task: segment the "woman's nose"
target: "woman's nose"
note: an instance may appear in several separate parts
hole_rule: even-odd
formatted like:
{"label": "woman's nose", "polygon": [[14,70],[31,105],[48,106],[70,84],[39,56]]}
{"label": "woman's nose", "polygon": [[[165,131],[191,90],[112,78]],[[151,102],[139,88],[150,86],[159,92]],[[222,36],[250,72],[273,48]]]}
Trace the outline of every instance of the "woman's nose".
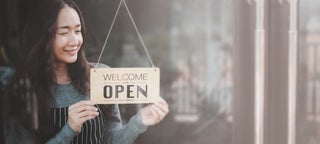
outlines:
{"label": "woman's nose", "polygon": [[68,44],[72,46],[79,44],[78,43],[77,37],[76,36],[74,32],[71,32],[69,36],[69,43]]}

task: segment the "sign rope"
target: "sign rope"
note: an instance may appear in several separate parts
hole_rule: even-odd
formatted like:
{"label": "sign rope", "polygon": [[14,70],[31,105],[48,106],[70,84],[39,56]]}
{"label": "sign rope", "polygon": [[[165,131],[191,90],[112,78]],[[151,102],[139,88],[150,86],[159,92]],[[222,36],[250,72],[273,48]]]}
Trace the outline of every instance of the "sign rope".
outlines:
{"label": "sign rope", "polygon": [[130,11],[125,1],[126,0],[120,0],[120,2],[117,8],[117,10],[113,19],[112,23],[110,27],[106,38],[101,51],[97,62],[95,67],[96,69],[100,61],[103,51],[105,50],[106,44],[108,40],[113,27],[116,19],[118,15],[120,7],[121,7],[122,3],[123,3],[125,7],[127,12],[128,12],[130,19],[133,25],[138,36],[141,43],[148,58],[153,68],[154,67],[155,67],[153,62],[148,52],[143,40],[139,31],[134,20]]}

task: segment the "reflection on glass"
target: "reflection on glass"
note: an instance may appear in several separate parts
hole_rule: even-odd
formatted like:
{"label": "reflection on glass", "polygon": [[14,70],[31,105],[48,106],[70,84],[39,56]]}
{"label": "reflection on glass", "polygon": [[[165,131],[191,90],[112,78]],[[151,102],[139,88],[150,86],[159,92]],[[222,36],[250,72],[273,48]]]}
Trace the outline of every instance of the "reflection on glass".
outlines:
{"label": "reflection on glass", "polygon": [[320,143],[320,78],[320,15],[320,1],[316,0],[304,0],[300,2],[300,60],[299,69],[301,80],[302,80],[299,88],[300,92],[298,96],[299,101],[297,102],[298,106],[297,136],[297,143],[302,144],[315,144]]}
{"label": "reflection on glass", "polygon": [[[172,99],[171,108],[172,116],[171,123],[176,124],[174,138],[174,143],[189,144],[208,144],[214,142],[227,144],[232,142],[232,113],[231,109],[232,87],[231,75],[232,47],[232,34],[230,30],[231,24],[230,11],[224,11],[230,5],[230,1],[214,1],[210,0],[192,1],[177,0],[171,2],[170,26],[168,31],[170,35],[168,52],[171,56],[169,62],[176,74],[168,85],[162,90],[166,92],[165,97]],[[167,131],[171,128],[165,125]],[[166,73],[161,74],[166,76]]]}
{"label": "reflection on glass", "polygon": [[[167,0],[163,1],[151,0],[142,0],[132,2],[128,1],[128,6],[131,11],[155,66],[160,67],[161,71],[161,96],[169,102],[170,106],[170,113],[163,122],[154,127],[149,127],[147,132],[143,134],[138,138],[137,143],[142,144],[166,144],[170,143],[179,144],[210,144],[215,143],[232,144],[233,121],[232,102],[232,91],[233,87],[232,83],[233,35],[233,7],[232,0]],[[127,14],[123,7],[118,18],[106,49],[102,58],[102,62],[114,67],[145,67],[150,65],[142,46]],[[104,37],[91,36],[97,43],[88,43],[88,53],[90,61],[96,61],[100,48],[92,48],[93,45],[103,45]],[[139,105],[120,105],[123,117],[125,121],[141,106]],[[106,7],[99,10],[109,14],[117,8],[100,3],[100,7]],[[93,25],[88,24],[88,31],[93,31],[103,36],[105,32]],[[99,16],[96,21],[100,21],[106,18],[101,14],[93,14],[91,15]],[[109,21],[104,23],[109,26]],[[89,11],[88,12],[95,13],[95,11]],[[92,19],[90,23],[95,23]]]}

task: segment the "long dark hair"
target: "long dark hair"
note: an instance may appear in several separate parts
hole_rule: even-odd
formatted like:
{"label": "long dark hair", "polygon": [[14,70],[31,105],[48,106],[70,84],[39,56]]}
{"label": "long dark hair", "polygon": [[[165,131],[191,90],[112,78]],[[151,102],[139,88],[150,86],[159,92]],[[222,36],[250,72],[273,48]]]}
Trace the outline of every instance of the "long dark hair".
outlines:
{"label": "long dark hair", "polygon": [[[66,6],[70,7],[76,10],[80,18],[81,24],[81,32],[85,43],[85,37],[86,31],[83,17],[77,5],[71,0],[34,0],[31,8],[29,8],[30,13],[28,14],[22,42],[22,49],[24,54],[26,54],[20,66],[18,66],[11,82],[8,87],[6,94],[6,105],[5,109],[7,115],[15,117],[23,123],[28,129],[35,130],[37,134],[48,133],[52,128],[46,123],[50,122],[50,108],[54,107],[54,89],[56,77],[54,70],[55,69],[53,49],[52,46],[53,40],[55,36],[57,26],[56,21],[60,10]],[[77,60],[73,63],[68,65],[68,74],[70,77],[73,85],[82,93],[87,94],[89,90],[89,66],[84,54],[84,42],[79,51]],[[29,100],[35,110],[31,112],[27,112],[30,104],[25,102]],[[29,114],[29,117],[38,117],[38,124],[36,120],[26,120],[25,116]],[[42,139],[46,139],[53,135],[48,135],[43,138],[39,135],[35,137]],[[11,102],[15,102],[15,107]]]}

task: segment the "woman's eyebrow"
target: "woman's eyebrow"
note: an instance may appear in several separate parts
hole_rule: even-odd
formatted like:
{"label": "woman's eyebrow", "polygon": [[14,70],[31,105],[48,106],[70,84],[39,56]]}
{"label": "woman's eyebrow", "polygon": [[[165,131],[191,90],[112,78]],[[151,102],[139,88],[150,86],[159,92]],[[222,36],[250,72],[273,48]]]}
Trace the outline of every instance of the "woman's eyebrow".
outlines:
{"label": "woman's eyebrow", "polygon": [[[70,28],[70,26],[60,26],[56,29],[66,29]],[[81,27],[81,24],[78,24],[77,26],[76,24],[76,28]]]}

